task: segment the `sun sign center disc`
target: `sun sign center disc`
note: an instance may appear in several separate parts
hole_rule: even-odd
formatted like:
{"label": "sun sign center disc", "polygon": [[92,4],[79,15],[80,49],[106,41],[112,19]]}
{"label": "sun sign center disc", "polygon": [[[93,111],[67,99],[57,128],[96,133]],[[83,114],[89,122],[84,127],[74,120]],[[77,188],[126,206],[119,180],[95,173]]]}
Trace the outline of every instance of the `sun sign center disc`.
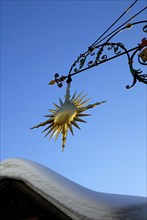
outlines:
{"label": "sun sign center disc", "polygon": [[60,108],[55,117],[55,123],[59,125],[62,125],[66,123],[68,124],[72,121],[76,114],[76,108],[74,104],[70,103],[64,103],[66,104],[62,104],[64,105]]}

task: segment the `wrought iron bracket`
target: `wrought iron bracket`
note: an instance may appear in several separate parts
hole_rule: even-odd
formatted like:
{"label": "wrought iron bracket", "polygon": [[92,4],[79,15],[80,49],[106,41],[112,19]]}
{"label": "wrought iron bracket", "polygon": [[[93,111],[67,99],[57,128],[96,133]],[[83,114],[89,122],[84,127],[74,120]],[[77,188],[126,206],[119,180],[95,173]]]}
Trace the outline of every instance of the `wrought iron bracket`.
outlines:
{"label": "wrought iron bracket", "polygon": [[[145,21],[140,21],[133,23],[129,23],[121,28],[117,29],[105,38],[107,40],[100,44],[93,44],[92,46],[88,47],[88,50],[84,53],[79,55],[75,62],[72,64],[68,74],[60,77],[58,73],[57,72],[54,76],[55,78],[48,84],[52,85],[56,83],[61,88],[66,78],[66,82],[69,83],[72,81],[72,77],[75,75],[94,67],[104,63],[121,56],[123,55],[127,55],[129,68],[133,78],[133,82],[132,85],[127,85],[126,88],[129,89],[133,87],[136,83],[138,81],[147,84],[147,73],[142,73],[142,69],[136,69],[134,66],[134,59],[137,54],[138,58],[138,63],[141,65],[147,65],[147,39],[144,37],[141,41],[136,47],[128,49],[126,47],[123,43],[119,42],[112,42],[112,39],[119,33],[136,25],[143,24],[142,32],[147,33],[147,20],[143,20]],[[111,52],[112,55],[108,55]],[[106,50],[107,52],[108,54],[106,54]]]}

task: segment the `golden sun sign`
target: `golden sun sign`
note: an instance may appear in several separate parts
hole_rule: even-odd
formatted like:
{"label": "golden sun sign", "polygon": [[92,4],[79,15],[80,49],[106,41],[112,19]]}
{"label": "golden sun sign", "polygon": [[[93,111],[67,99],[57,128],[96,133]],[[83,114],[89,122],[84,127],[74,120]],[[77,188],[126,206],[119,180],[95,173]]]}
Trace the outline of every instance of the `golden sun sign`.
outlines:
{"label": "golden sun sign", "polygon": [[106,101],[99,102],[85,106],[85,104],[90,100],[88,99],[84,101],[85,95],[81,98],[81,92],[77,97],[75,92],[71,99],[70,96],[70,82],[69,84],[68,82],[66,92],[65,99],[64,103],[59,97],[60,105],[54,104],[55,108],[54,110],[48,110],[53,114],[46,115],[44,116],[49,118],[49,119],[31,128],[31,129],[38,128],[38,127],[48,125],[42,132],[48,131],[47,132],[45,136],[45,137],[50,134],[50,140],[54,135],[56,141],[60,133],[62,134],[62,151],[63,151],[65,146],[67,133],[69,129],[73,136],[74,135],[72,126],[76,126],[79,130],[80,128],[77,123],[78,122],[87,122],[81,119],[81,117],[85,116],[89,116],[89,114],[82,113],[88,109],[89,109],[106,102]]}

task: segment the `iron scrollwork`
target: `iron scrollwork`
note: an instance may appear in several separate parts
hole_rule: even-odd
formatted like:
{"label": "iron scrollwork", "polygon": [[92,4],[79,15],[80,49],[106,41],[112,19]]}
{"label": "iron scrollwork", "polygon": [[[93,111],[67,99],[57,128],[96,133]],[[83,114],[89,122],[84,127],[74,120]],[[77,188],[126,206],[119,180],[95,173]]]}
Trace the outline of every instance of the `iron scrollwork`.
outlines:
{"label": "iron scrollwork", "polygon": [[[123,55],[127,55],[128,59],[129,68],[131,73],[133,77],[133,82],[131,86],[127,85],[126,88],[129,89],[133,87],[136,83],[138,81],[147,84],[147,75],[146,73],[142,73],[142,71],[143,70],[134,68],[134,59],[137,54],[138,56],[138,63],[141,65],[147,65],[147,39],[143,38],[140,44],[139,43],[136,47],[129,49],[127,49],[123,43],[119,42],[112,42],[112,39],[119,33],[123,30],[127,29],[138,24],[147,23],[146,19],[145,21],[141,21],[134,23],[131,24],[129,23],[116,31],[107,38],[105,42],[100,44],[97,44],[90,46],[86,52],[80,55],[72,65],[67,76],[63,76],[59,77],[59,74],[55,73],[55,79],[50,82],[50,84],[52,84],[57,83],[58,87],[62,87],[62,82],[67,78],[66,82],[69,83],[72,81],[72,76],[89,69],[99,65],[116,58]],[[143,29],[142,27],[143,32],[147,33],[147,25],[144,25]],[[112,54],[113,51],[113,56]]]}

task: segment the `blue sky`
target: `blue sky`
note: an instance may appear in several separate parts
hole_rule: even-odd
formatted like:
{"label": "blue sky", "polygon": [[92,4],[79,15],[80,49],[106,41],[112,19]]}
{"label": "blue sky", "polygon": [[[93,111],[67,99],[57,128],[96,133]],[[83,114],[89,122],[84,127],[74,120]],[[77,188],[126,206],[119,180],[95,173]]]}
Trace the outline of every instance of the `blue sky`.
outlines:
{"label": "blue sky", "polygon": [[[67,75],[70,67],[80,54],[88,50],[87,49],[124,11],[133,1],[27,1],[1,1],[1,120],[1,160],[14,157],[29,159],[40,163],[81,185],[96,191],[122,194],[146,196],[146,85],[142,83],[138,83],[130,90],[125,89],[126,85],[131,85],[132,79],[127,62],[126,55],[84,72],[74,77],[71,87],[71,95],[76,91],[86,93],[91,99],[89,103],[93,103],[98,101],[107,100],[107,103],[96,107],[88,111],[92,116],[86,118],[87,124],[79,124],[82,130],[74,129],[74,137],[69,133],[67,137],[67,143],[64,151],[62,154],[61,140],[61,136],[55,143],[53,138],[50,141],[41,134],[42,129],[30,130],[31,127],[43,121],[44,119],[43,115],[47,114],[49,109],[53,108],[53,103],[59,104],[59,96],[63,101],[66,88],[66,82],[61,89],[56,86],[49,86],[48,82],[53,79],[56,72],[62,75]],[[124,32],[115,37],[114,42],[122,42],[129,48],[137,46],[145,35],[141,30],[142,27],[134,27]],[[147,1],[138,1],[134,7],[118,25],[122,23],[132,16],[144,7]],[[144,12],[133,21],[146,20],[145,12]],[[136,61],[135,68],[143,68]]]}

